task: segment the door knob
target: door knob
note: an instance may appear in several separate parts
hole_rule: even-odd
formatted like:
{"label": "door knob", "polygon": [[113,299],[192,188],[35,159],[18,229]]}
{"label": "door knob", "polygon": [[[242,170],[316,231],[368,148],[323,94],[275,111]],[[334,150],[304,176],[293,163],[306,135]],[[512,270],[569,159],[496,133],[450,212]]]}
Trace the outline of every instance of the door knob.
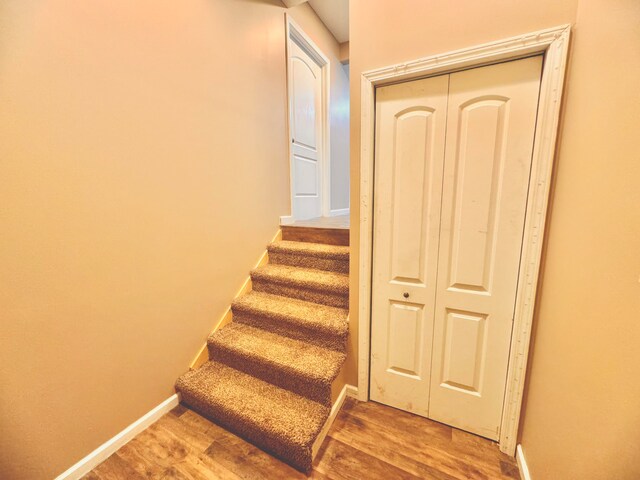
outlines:
{"label": "door knob", "polygon": [[409,296],[410,296],[408,292],[404,292],[403,294],[404,298],[409,298]]}

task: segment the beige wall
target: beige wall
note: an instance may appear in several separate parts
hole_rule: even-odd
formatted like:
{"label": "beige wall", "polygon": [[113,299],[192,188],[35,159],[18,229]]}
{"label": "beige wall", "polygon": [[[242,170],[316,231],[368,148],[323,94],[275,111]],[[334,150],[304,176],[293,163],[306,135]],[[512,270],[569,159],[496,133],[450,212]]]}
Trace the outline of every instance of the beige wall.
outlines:
{"label": "beige wall", "polygon": [[[640,4],[635,0],[511,0],[438,2],[351,0],[350,23],[351,104],[352,290],[355,294],[358,281],[357,245],[358,240],[360,73],[366,70],[566,23],[575,23],[564,115],[543,271],[521,439],[534,480],[577,479],[640,479],[640,371],[640,328],[638,320],[640,309],[640,159],[636,136],[640,126]],[[357,295],[351,295],[352,353],[357,349]],[[348,382],[357,383],[357,365],[353,353],[350,358]]]}
{"label": "beige wall", "polygon": [[534,480],[555,479],[640,479],[640,151],[638,140],[640,116],[640,3],[636,0],[580,0],[574,33],[561,140],[546,248],[545,267],[540,290],[525,412],[522,423],[521,443]]}
{"label": "beige wall", "polygon": [[[284,9],[277,0],[117,1],[12,0],[0,2],[0,297],[3,342],[0,353],[0,478],[41,479],[54,477],[172,394],[174,381],[186,368],[277,229],[278,217],[289,213],[289,172],[287,160]],[[337,58],[338,45],[306,5],[292,13],[320,46]],[[347,95],[344,77],[335,82],[337,100]]]}

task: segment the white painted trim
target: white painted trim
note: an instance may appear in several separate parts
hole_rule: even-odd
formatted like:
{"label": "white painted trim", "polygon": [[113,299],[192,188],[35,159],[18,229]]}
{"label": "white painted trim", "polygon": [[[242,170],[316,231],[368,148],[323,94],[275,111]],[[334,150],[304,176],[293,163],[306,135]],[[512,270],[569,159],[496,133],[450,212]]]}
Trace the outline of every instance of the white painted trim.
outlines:
{"label": "white painted trim", "polygon": [[322,72],[322,118],[323,130],[321,167],[321,210],[322,216],[330,216],[331,194],[330,184],[331,174],[330,121],[330,86],[331,82],[330,67],[330,60],[302,29],[289,14],[285,12],[286,38],[286,72],[287,86],[287,127],[288,155],[290,166],[290,189],[291,213],[293,217],[293,176],[291,170],[291,147],[292,141],[291,128],[290,87],[292,83],[289,70],[290,44],[293,40],[318,63]]}
{"label": "white painted trim", "polygon": [[518,444],[516,450],[516,459],[520,474],[521,480],[531,480],[531,476],[527,465],[521,444]]}
{"label": "white painted trim", "polygon": [[506,389],[499,443],[500,451],[514,456],[525,384],[525,379],[541,260],[556,144],[569,45],[570,25],[565,27],[546,48],[540,95],[528,198],[515,309]]}
{"label": "white painted trim", "polygon": [[536,54],[544,54],[545,58],[543,69],[531,175],[517,293],[506,389],[499,444],[501,451],[514,456],[524,384],[535,298],[539,271],[559,116],[569,42],[570,24],[490,43],[364,72],[361,77],[360,224],[359,280],[358,398],[365,402],[369,397],[370,320],[373,219],[374,143],[374,96],[375,88],[386,84],[440,74],[524,57]]}
{"label": "white painted trim", "polygon": [[[208,361],[209,359],[207,340],[205,339],[198,353],[191,363],[189,368],[192,370],[198,368]],[[232,306],[230,304],[225,312],[212,329],[207,338],[223,327],[231,322],[233,318]],[[235,299],[251,291],[252,289],[252,283],[251,276],[249,275],[234,297]],[[256,269],[267,264],[269,259],[268,254],[268,250],[267,248],[253,268]],[[279,228],[278,230],[272,239],[269,244],[282,240],[282,232]]]}
{"label": "white painted trim", "polygon": [[281,216],[280,219],[280,225],[282,226],[286,225],[290,225],[294,223],[295,219],[294,220],[293,216]]}
{"label": "white painted trim", "polygon": [[345,208],[341,209],[335,209],[330,211],[330,215],[331,217],[338,216],[349,215],[350,211],[350,209],[348,208]]}
{"label": "white painted trim", "polygon": [[54,480],[75,480],[80,478],[85,475],[136,436],[147,428],[161,417],[179,404],[179,394],[174,394],[113,437],[64,472],[57,476]]}
{"label": "white painted trim", "polygon": [[345,384],[332,406],[330,413],[325,423],[312,446],[312,460],[316,456],[329,431],[343,404],[348,393],[348,387],[351,387]]}
{"label": "white painted trim", "polygon": [[347,384],[345,387],[347,396],[358,399],[358,388],[355,386]]}

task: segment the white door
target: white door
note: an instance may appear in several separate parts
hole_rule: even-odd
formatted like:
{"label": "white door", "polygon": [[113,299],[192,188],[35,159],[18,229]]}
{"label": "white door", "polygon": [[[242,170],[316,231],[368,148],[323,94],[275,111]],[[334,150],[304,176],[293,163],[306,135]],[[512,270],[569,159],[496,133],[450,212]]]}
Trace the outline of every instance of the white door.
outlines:
{"label": "white door", "polygon": [[445,166],[433,350],[430,417],[434,419],[492,439],[498,439],[504,396],[530,171],[542,64],[542,56],[451,74],[450,82]]}
{"label": "white door", "polygon": [[448,75],[379,88],[376,92],[376,167],[374,215],[374,248],[372,312],[371,399],[421,415],[428,416],[431,346],[435,294],[441,194],[444,157]]}
{"label": "white door", "polygon": [[[494,439],[498,438],[503,402],[533,144],[542,61],[540,56],[413,82],[434,82],[426,94],[430,103],[444,95],[435,87],[437,79],[446,82],[446,127],[431,144],[444,146],[440,168],[433,168],[430,182],[417,183],[426,167],[400,161],[398,145],[411,145],[415,159],[431,151],[413,135],[411,142],[399,142],[399,114],[393,112],[390,91],[376,97],[376,173],[372,323],[371,398]],[[439,194],[442,200],[431,200],[438,207],[425,213],[430,222],[418,230],[398,230],[398,197],[418,200],[400,205],[404,211],[425,212],[425,199]],[[415,275],[384,273],[398,263],[394,258],[403,258],[404,269],[413,261],[425,269],[420,273],[426,299],[404,284],[417,283]],[[388,284],[401,283],[409,297],[403,302],[383,281],[388,277]],[[425,227],[430,241],[416,249],[407,248]],[[402,97],[409,84],[399,84],[385,88]],[[413,224],[420,225],[419,215],[412,213]],[[423,370],[411,372],[408,365],[415,365]],[[411,317],[407,311],[421,312]]]}
{"label": "white door", "polygon": [[322,69],[307,52],[292,39],[289,43],[289,84],[291,159],[292,216],[296,219],[306,219],[322,216],[322,145],[323,141],[322,102]]}

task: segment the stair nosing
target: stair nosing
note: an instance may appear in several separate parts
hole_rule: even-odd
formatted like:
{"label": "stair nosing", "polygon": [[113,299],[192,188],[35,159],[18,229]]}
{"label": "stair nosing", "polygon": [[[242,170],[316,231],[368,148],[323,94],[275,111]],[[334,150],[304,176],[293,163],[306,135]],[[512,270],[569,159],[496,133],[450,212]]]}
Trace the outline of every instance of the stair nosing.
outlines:
{"label": "stair nosing", "polygon": [[[252,356],[255,362],[260,362],[272,365],[276,368],[289,372],[299,378],[306,379],[310,381],[317,381],[329,385],[335,380],[346,357],[345,353],[314,345],[309,345],[309,349],[315,349],[325,351],[327,355],[332,355],[336,357],[337,368],[323,369],[325,375],[319,374],[317,367],[314,369],[309,368],[305,369],[297,365],[276,360],[277,357],[270,357],[260,352],[253,351],[249,352],[228,342],[222,340],[223,334],[221,329],[208,337],[207,342],[208,347],[218,348],[237,355],[246,356]],[[239,322],[233,322],[224,327],[245,330],[244,334],[250,335],[252,330],[261,330],[255,327],[243,324]],[[266,332],[270,335],[282,338],[284,342],[309,344],[307,342],[290,338],[271,332]]]}
{"label": "stair nosing", "polygon": [[[288,240],[282,240],[277,242],[273,242],[267,246],[268,253],[269,252],[288,254],[304,255],[341,261],[349,261],[350,252],[349,251],[349,247],[307,242],[299,242]],[[332,248],[337,249],[342,249],[347,250],[342,252],[330,251],[326,251]],[[299,248],[292,247],[290,244],[300,244]],[[314,249],[315,246],[324,247],[324,249]],[[286,245],[282,244],[286,241]]]}
{"label": "stair nosing", "polygon": [[[333,307],[288,297],[261,292],[252,291],[234,300],[231,306],[232,312],[236,311],[242,313],[254,316],[272,318],[276,320],[328,334],[335,335],[340,337],[348,333],[349,329],[348,318],[348,310],[340,307]],[[320,322],[308,321],[308,316],[282,312],[277,310],[270,309],[268,303],[261,303],[257,305],[250,303],[243,299],[250,296],[266,297],[267,300],[282,304],[287,304],[292,302],[306,304],[305,308],[311,310],[316,309],[330,308],[339,311],[336,315],[336,321],[330,323],[326,322]]]}
{"label": "stair nosing", "polygon": [[[335,272],[306,268],[293,267],[288,265],[271,264],[267,264],[250,271],[251,280],[268,281],[281,285],[293,285],[299,288],[318,291],[324,291],[344,295],[348,295],[349,291],[349,275]],[[277,269],[283,270],[312,272],[317,276],[308,283],[301,280],[276,274],[267,274],[263,273],[272,270]],[[324,282],[317,281],[317,277],[326,276],[344,279],[346,279],[346,285],[336,285]]]}
{"label": "stair nosing", "polygon": [[[197,372],[208,364],[221,365],[236,372],[240,376],[247,377],[254,387],[259,387],[263,384],[278,391],[281,391],[292,400],[292,403],[296,403],[303,407],[307,408],[311,405],[315,406],[324,417],[326,422],[330,412],[330,408],[292,391],[246,373],[222,362],[214,360],[210,360],[197,370],[188,372],[184,375],[180,377],[176,383],[176,390],[181,392],[186,390],[189,395],[192,395],[200,401],[204,401],[204,399],[198,398],[197,391],[189,388],[188,384],[180,385],[181,381],[186,374],[192,377],[199,375],[204,375],[205,371]],[[247,414],[246,410],[239,408],[234,408],[236,403],[230,402],[219,403],[221,399],[228,398],[223,395],[216,395],[218,402],[218,408],[241,418],[259,429],[263,426],[258,420]],[[249,398],[255,398],[259,401],[264,401],[265,397],[270,402],[270,398],[258,393]],[[317,437],[319,430],[312,429],[307,432],[311,437]],[[292,440],[290,436],[286,435],[286,428],[280,431],[283,432],[288,441]],[[221,382],[217,378],[215,382]]]}

